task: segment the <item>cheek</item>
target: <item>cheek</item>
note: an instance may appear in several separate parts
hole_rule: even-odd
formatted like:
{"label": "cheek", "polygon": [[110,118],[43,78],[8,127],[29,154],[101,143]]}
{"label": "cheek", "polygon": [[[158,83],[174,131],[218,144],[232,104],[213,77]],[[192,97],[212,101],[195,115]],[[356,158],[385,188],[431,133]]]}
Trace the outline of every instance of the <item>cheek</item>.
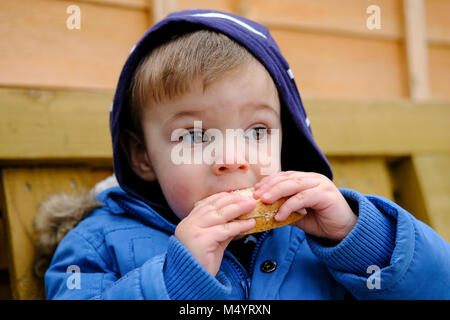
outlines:
{"label": "cheek", "polygon": [[166,199],[171,208],[178,217],[182,219],[188,215],[192,209],[195,202],[200,200],[201,190],[201,184],[194,182],[203,180],[201,170],[195,170],[195,168],[188,168],[185,166],[180,167],[174,166],[158,179]]}
{"label": "cheek", "polygon": [[[200,200],[202,184],[196,183],[198,181],[204,181],[205,175],[205,171],[203,166],[193,165],[176,165],[171,159],[171,154],[173,146],[161,132],[157,130],[153,130],[149,129],[146,133],[147,148],[153,169],[166,199],[173,212],[181,219],[188,215],[192,209],[195,202]],[[152,127],[157,129],[157,124]]]}
{"label": "cheek", "polygon": [[275,173],[281,171],[281,129],[278,134],[273,135],[269,136],[267,143],[263,143],[259,145],[250,147],[249,152],[253,153],[253,157],[248,156],[249,162],[254,164],[256,169],[258,170],[258,177],[260,178],[267,175]]}

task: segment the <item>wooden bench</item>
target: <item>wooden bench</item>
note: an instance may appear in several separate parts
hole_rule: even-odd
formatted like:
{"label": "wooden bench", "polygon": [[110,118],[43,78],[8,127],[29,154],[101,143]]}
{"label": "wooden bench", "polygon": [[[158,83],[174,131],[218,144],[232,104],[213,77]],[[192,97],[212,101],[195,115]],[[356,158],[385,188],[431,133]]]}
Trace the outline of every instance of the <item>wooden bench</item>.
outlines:
{"label": "wooden bench", "polygon": [[[44,298],[42,279],[37,279],[33,274],[34,247],[32,222],[39,205],[48,195],[61,192],[72,193],[91,188],[95,183],[110,175],[112,171],[112,157],[108,123],[108,114],[113,92],[53,91],[2,88],[0,92],[0,162],[1,184],[0,199],[3,223],[6,233],[9,272],[13,297],[20,299],[35,299]],[[352,188],[364,193],[381,195],[394,200],[435,229],[445,240],[450,240],[450,129],[450,104],[441,103],[383,102],[364,103],[348,101],[304,100],[316,139],[330,160],[335,174],[335,182],[339,187]]]}

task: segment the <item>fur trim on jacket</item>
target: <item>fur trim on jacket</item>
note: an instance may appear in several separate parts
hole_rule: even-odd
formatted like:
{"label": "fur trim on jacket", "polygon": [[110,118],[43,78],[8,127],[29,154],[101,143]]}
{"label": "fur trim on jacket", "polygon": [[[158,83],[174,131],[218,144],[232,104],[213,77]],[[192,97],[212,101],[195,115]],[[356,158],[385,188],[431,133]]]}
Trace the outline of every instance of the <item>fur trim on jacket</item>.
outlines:
{"label": "fur trim on jacket", "polygon": [[97,184],[91,191],[71,194],[61,193],[51,195],[39,205],[38,212],[35,217],[33,223],[35,239],[34,243],[36,252],[34,264],[34,274],[40,278],[43,278],[45,273],[49,266],[52,258],[57,246],[64,236],[82,220],[86,217],[95,209],[103,205],[100,201],[96,200],[95,196],[102,191],[110,187],[117,185],[117,181],[113,175]]}

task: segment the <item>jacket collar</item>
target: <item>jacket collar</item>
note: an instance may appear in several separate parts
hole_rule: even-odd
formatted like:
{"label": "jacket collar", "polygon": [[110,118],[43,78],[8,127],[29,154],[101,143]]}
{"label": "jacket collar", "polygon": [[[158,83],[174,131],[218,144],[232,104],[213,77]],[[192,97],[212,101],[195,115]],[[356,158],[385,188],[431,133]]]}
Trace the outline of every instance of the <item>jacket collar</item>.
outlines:
{"label": "jacket collar", "polygon": [[119,185],[105,190],[97,195],[96,199],[108,206],[110,212],[118,215],[127,214],[147,225],[160,230],[171,233],[174,233],[176,225],[168,221],[157,212],[148,204],[140,200],[126,192]]}

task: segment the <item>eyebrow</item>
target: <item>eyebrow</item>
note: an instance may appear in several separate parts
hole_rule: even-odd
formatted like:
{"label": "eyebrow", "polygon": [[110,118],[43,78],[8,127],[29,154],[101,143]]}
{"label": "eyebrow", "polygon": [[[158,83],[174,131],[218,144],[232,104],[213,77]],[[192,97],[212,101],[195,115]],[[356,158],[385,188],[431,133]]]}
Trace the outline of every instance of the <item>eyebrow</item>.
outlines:
{"label": "eyebrow", "polygon": [[[202,115],[204,115],[206,110],[200,110],[196,111],[190,110],[185,110],[177,113],[169,119],[164,122],[164,126],[165,125],[172,123],[181,118],[188,117],[194,117],[192,118],[198,117]],[[253,111],[266,110],[270,111],[276,115],[278,117],[280,117],[279,113],[271,107],[265,104],[258,104],[252,106]],[[246,107],[241,107],[241,114],[243,109],[249,108],[249,106],[244,106]]]}
{"label": "eyebrow", "polygon": [[265,104],[259,104],[255,106],[252,108],[259,110],[268,110],[272,112],[278,117],[280,117],[280,115],[276,110],[269,106]]}
{"label": "eyebrow", "polygon": [[164,122],[164,125],[167,125],[172,123],[181,118],[188,117],[198,117],[204,114],[205,113],[204,110],[199,111],[185,110],[186,111],[181,111],[177,113],[173,116]]}

